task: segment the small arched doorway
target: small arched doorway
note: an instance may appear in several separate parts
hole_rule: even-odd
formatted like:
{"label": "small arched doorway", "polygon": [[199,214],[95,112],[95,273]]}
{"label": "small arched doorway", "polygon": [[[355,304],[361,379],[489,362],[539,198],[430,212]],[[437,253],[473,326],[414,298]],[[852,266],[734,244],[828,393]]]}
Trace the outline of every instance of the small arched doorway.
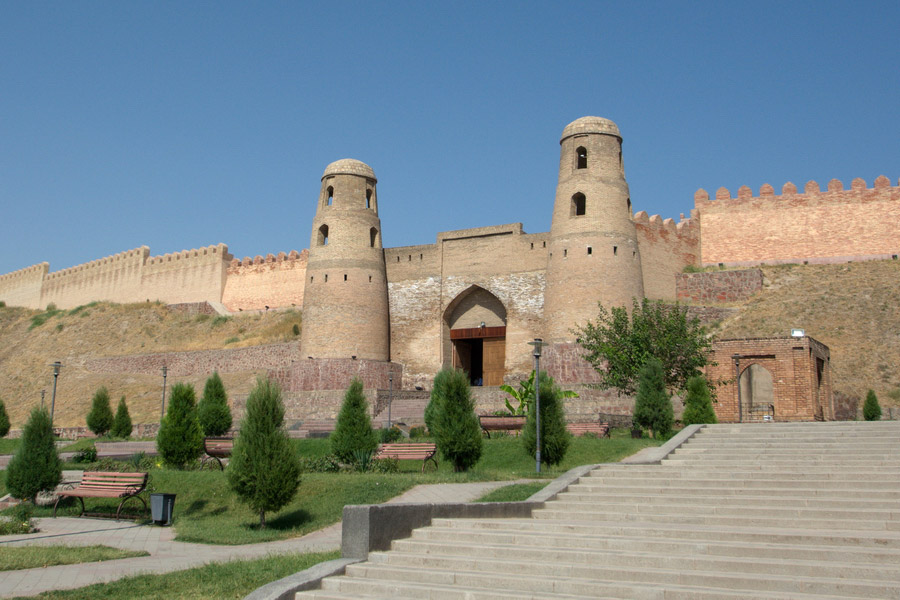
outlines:
{"label": "small arched doorway", "polygon": [[444,364],[467,371],[471,385],[495,386],[502,384],[505,371],[506,309],[498,298],[486,290],[478,286],[471,286],[455,298],[446,309],[444,316]]}
{"label": "small arched doorway", "polygon": [[760,364],[753,363],[741,373],[739,385],[742,408],[742,421],[755,421],[762,420],[766,414],[774,416],[774,395],[773,378],[771,372]]}

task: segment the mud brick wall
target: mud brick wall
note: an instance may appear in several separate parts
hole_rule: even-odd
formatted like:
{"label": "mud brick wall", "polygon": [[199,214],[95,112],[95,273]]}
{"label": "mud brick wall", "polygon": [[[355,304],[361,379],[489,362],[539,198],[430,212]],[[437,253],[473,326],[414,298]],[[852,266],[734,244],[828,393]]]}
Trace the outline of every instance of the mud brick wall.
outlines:
{"label": "mud brick wall", "polygon": [[747,269],[745,270],[717,271],[694,273],[680,273],[675,276],[676,299],[681,302],[691,302],[701,304],[744,302],[763,288],[763,275],[761,269]]}

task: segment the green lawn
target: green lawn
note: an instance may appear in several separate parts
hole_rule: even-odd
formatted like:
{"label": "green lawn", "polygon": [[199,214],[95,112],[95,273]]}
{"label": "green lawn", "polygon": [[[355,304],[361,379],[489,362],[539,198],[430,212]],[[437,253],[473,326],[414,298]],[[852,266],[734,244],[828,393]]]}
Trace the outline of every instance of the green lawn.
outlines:
{"label": "green lawn", "polygon": [[0,555],[0,571],[4,571],[61,565],[110,560],[140,556],[148,556],[149,552],[139,551],[128,551],[101,545],[87,546],[69,546],[65,545],[49,546],[42,545],[38,546],[19,546],[5,547]]}
{"label": "green lawn", "polygon": [[306,569],[318,563],[339,558],[339,552],[269,556],[261,559],[214,563],[202,567],[156,575],[151,574],[127,577],[113,582],[96,584],[71,590],[46,592],[36,596],[22,597],[17,600],[24,600],[36,598],[47,600],[127,600],[138,598],[145,600],[180,600],[241,599],[254,590],[268,583]]}
{"label": "green lawn", "polygon": [[0,454],[14,454],[18,448],[21,440],[21,438],[0,438]]}
{"label": "green lawn", "polygon": [[531,496],[544,488],[548,483],[544,481],[538,481],[533,483],[515,484],[508,485],[494,490],[475,500],[477,502],[518,502],[526,500]]}

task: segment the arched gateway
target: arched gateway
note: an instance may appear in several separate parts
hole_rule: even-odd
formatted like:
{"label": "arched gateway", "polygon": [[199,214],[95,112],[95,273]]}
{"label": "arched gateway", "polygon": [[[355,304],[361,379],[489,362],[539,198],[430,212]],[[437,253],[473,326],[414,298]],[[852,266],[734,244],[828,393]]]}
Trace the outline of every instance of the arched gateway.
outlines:
{"label": "arched gateway", "polygon": [[473,285],[458,295],[448,306],[444,312],[443,323],[443,331],[444,365],[462,369],[469,374],[470,382],[474,385],[496,386],[502,384],[505,371],[506,322],[507,316],[505,307],[498,298],[483,288]]}

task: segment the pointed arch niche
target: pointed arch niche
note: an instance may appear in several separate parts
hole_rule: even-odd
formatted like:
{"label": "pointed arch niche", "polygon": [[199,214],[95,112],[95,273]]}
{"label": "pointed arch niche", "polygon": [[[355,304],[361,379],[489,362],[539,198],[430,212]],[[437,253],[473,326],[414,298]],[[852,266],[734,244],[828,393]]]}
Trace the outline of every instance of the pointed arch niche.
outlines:
{"label": "pointed arch niche", "polygon": [[772,373],[760,363],[752,363],[741,372],[739,385],[742,408],[742,421],[752,421],[761,420],[761,415],[770,414],[774,416],[774,403],[775,405],[773,378]]}
{"label": "pointed arch niche", "polygon": [[445,367],[454,367],[462,369],[468,373],[472,385],[496,386],[502,384],[505,373],[505,359],[507,311],[502,302],[490,292],[474,284],[457,295],[444,312],[442,326],[443,363]]}

